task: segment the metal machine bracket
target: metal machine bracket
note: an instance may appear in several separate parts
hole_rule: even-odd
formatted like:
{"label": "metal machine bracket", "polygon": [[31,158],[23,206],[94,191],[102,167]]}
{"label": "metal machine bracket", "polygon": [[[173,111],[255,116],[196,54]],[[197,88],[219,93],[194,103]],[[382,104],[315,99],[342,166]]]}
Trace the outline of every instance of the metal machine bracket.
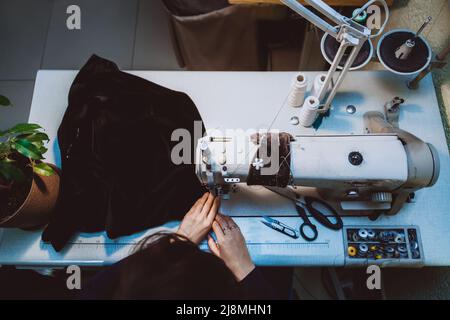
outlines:
{"label": "metal machine bracket", "polygon": [[387,122],[393,126],[395,128],[399,128],[399,123],[400,107],[405,101],[404,99],[397,97],[395,97],[395,98],[385,104],[384,109],[385,107],[385,113]]}
{"label": "metal machine bracket", "polygon": [[[296,0],[281,0],[281,2],[316,26],[336,39],[340,44],[339,49],[329,70],[324,83],[318,97],[315,97],[321,102],[319,113],[325,114],[330,108],[338,89],[354,62],[364,43],[369,39],[371,32],[367,27],[361,25],[349,18],[342,15],[333,9],[321,0],[305,0],[305,2],[336,24],[335,26],[330,24],[307,8]],[[351,52],[331,90],[327,97],[325,97],[330,86],[333,82],[333,77],[337,70],[343,58],[346,51],[349,47],[353,47]],[[325,103],[322,102],[326,98]]]}

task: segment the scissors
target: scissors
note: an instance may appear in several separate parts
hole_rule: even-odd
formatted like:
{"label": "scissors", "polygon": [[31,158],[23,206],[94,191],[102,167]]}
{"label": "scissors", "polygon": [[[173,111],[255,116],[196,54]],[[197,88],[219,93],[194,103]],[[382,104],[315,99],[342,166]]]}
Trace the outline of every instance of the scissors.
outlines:
{"label": "scissors", "polygon": [[260,221],[264,224],[270,228],[277,231],[282,233],[292,238],[297,239],[299,236],[297,231],[291,227],[277,220],[267,216],[264,216],[265,221]]}
{"label": "scissors", "polygon": [[[266,186],[267,189],[280,195],[294,202],[297,211],[303,221],[302,225],[300,227],[300,234],[305,240],[310,242],[316,240],[318,236],[317,227],[311,221],[308,216],[308,213],[324,226],[333,230],[340,230],[343,226],[343,222],[341,218],[333,208],[326,203],[315,198],[299,195],[289,188],[270,187]],[[321,212],[312,205],[315,204],[319,204],[332,214],[336,221],[334,224],[323,212]],[[307,235],[311,233],[311,236]]]}

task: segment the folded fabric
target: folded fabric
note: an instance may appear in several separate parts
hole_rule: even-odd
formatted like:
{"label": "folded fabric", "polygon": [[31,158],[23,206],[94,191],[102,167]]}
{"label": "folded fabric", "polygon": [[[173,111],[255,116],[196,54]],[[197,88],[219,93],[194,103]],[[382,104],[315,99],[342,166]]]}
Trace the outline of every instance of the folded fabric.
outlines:
{"label": "folded fabric", "polygon": [[193,164],[175,165],[171,159],[171,151],[178,141],[170,141],[174,130],[184,128],[190,132],[194,144],[194,122],[202,120],[194,103],[185,93],[173,91],[138,77],[120,71],[114,63],[93,55],[78,74],[70,89],[68,106],[58,132],[62,163],[62,183],[60,199],[55,213],[42,237],[44,241],[50,242],[57,251],[61,250],[75,232],[95,232],[105,230],[110,238],[127,235],[183,217],[195,200],[205,191],[196,177]]}
{"label": "folded fabric", "polygon": [[258,36],[259,6],[230,6],[196,15],[179,15],[167,4],[172,1],[164,1],[166,8],[169,13],[170,27],[173,44],[180,66],[184,66],[187,70],[202,71],[261,71],[265,69],[266,60]]}

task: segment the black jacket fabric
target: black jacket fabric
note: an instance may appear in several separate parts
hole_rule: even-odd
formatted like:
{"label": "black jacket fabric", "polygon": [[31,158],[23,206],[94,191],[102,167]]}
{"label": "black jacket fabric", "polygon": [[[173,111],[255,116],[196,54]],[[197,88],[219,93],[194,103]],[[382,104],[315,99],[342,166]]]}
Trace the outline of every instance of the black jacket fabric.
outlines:
{"label": "black jacket fabric", "polygon": [[75,232],[95,232],[105,230],[110,238],[127,235],[183,217],[193,203],[204,191],[195,175],[194,166],[190,164],[175,165],[171,160],[171,149],[179,141],[171,141],[172,132],[179,128],[187,129],[191,134],[191,146],[194,142],[194,121],[200,121],[201,117],[194,103],[185,93],[173,91],[143,79],[120,71],[114,63],[93,55],[78,74],[70,89],[68,107],[58,131],[58,140],[61,152],[62,170],[62,182],[60,199],[55,213],[43,235],[43,240],[51,243],[59,252]]}

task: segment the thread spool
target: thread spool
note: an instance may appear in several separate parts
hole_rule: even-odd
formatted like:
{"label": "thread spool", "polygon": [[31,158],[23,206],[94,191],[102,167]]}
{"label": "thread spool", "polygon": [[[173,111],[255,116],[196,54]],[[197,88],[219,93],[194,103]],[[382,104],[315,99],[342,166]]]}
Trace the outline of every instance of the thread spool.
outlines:
{"label": "thread spool", "polygon": [[311,94],[313,97],[317,97],[318,98],[320,94],[320,92],[325,83],[326,75],[327,74],[320,74],[315,77]]}
{"label": "thread spool", "polygon": [[290,92],[288,97],[287,102],[290,107],[301,107],[303,104],[305,99],[305,95],[307,87],[307,83],[308,84],[306,75],[302,73],[299,73],[295,78],[292,84]]}
{"label": "thread spool", "polygon": [[354,20],[358,23],[364,25],[365,25],[366,21],[368,17],[367,11],[364,10],[362,11],[357,15],[355,14],[361,9],[355,9],[353,12],[352,16],[354,16]]}
{"label": "thread spool", "polygon": [[310,127],[315,121],[317,117],[318,113],[319,103],[318,99],[314,96],[308,96],[305,100],[303,106],[300,111],[299,118],[299,122],[302,126],[306,127]]}

